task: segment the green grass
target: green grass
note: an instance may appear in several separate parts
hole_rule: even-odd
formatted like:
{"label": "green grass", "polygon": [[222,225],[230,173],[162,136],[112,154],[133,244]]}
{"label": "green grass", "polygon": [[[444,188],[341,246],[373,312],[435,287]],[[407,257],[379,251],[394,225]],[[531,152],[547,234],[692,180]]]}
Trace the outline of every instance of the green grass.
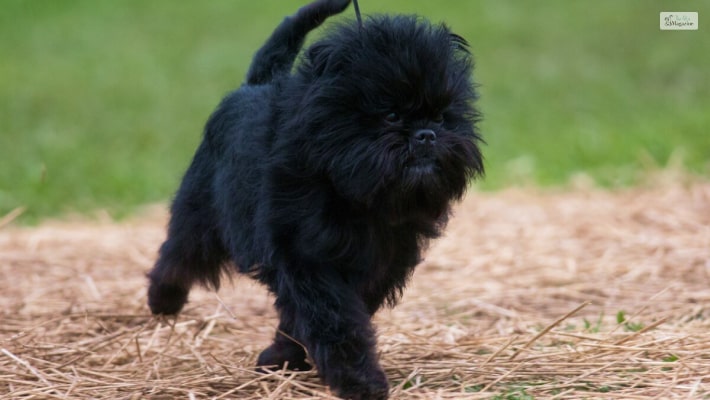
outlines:
{"label": "green grass", "polygon": [[616,316],[617,324],[619,325],[623,325],[625,331],[632,332],[636,332],[640,331],[644,328],[644,324],[639,322],[631,322],[627,319],[625,311],[619,311]]}
{"label": "green grass", "polygon": [[[0,18],[0,216],[19,206],[28,206],[22,221],[29,222],[63,213],[104,208],[119,216],[141,204],[169,199],[200,138],[203,123],[223,94],[240,83],[252,55],[282,17],[296,9],[302,1],[211,0],[206,2],[184,1],[4,0]],[[685,169],[705,175],[710,174],[710,97],[709,93],[710,37],[704,21],[710,14],[710,2],[626,1],[461,1],[395,0],[384,2],[361,0],[363,12],[380,11],[418,13],[437,21],[444,21],[470,41],[477,61],[476,79],[480,85],[488,173],[483,188],[492,190],[523,180],[542,185],[564,185],[580,171],[609,186],[633,184],[649,162],[663,167],[674,153]],[[699,11],[700,31],[672,32],[659,30],[659,11]]]}

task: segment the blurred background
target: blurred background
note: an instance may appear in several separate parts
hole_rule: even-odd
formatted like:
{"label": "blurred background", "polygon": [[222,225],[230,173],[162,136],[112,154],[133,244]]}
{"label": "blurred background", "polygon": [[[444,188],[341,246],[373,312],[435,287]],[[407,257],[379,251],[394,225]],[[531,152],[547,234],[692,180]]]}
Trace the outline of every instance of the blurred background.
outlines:
{"label": "blurred background", "polygon": [[[146,203],[169,201],[199,141],[203,124],[223,95],[240,85],[251,57],[284,16],[293,12],[305,1],[283,0],[211,0],[207,1],[139,0],[4,0],[0,6],[0,217],[17,208],[27,207],[20,220],[27,224],[73,212],[90,213],[100,208],[119,218]],[[710,1],[603,0],[503,1],[360,0],[363,13],[388,12],[420,14],[434,21],[444,21],[470,42],[476,61],[475,80],[480,84],[487,176],[477,190],[496,190],[512,185],[567,187],[582,178],[587,183],[610,188],[639,184],[649,170],[671,168],[706,177],[710,175],[710,31],[705,23],[710,16]],[[699,31],[660,31],[660,11],[697,11]],[[342,17],[355,18],[352,7]]]}

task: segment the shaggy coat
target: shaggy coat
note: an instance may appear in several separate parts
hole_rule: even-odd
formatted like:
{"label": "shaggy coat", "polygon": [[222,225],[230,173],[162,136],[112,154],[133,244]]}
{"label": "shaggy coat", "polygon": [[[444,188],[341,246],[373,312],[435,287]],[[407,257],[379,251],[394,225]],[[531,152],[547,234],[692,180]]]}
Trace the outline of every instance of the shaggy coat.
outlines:
{"label": "shaggy coat", "polygon": [[236,270],[260,281],[275,295],[280,324],[273,344],[260,355],[258,365],[304,370],[314,364],[327,384],[341,396],[353,399],[385,399],[388,392],[387,380],[377,360],[371,316],[382,306],[395,304],[429,240],[438,236],[448,220],[451,202],[461,198],[470,180],[484,172],[477,128],[476,94],[471,79],[472,63],[466,42],[447,28],[413,16],[377,16],[366,19],[362,27],[350,21],[338,25],[308,48],[294,70],[293,65],[307,33],[333,14],[343,11],[350,1],[319,0],[286,18],[256,55],[244,85],[225,97],[207,122],[204,137],[174,199],[167,236],[154,269],[150,272],[149,305],[154,314],[177,314],[181,309],[194,282],[217,289],[222,275]]}

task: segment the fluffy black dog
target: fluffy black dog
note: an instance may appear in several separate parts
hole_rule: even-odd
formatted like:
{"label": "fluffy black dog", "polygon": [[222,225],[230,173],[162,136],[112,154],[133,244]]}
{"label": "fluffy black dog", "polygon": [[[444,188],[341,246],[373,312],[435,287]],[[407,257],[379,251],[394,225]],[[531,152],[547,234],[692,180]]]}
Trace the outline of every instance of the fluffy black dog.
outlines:
{"label": "fluffy black dog", "polygon": [[479,115],[473,106],[476,96],[471,80],[472,64],[466,42],[443,25],[434,25],[414,16],[379,16],[366,19],[361,27],[352,21],[339,25],[307,49],[293,73],[292,68],[307,33],[348,6],[348,0],[318,0],[285,19],[254,58],[245,84],[227,96],[207,122],[203,139],[174,199],[168,235],[154,269],[150,272],[149,305],[154,314],[178,314],[194,282],[218,289],[221,275],[236,269],[261,281],[275,296],[280,322],[273,344],[260,354],[258,365],[307,370],[314,363],[325,382],[342,397],[353,399],[385,399],[388,395],[388,384],[375,352],[375,332],[370,318],[383,304],[395,305],[428,240],[437,237],[448,220],[451,202],[462,197],[469,181],[484,172],[476,124]]}

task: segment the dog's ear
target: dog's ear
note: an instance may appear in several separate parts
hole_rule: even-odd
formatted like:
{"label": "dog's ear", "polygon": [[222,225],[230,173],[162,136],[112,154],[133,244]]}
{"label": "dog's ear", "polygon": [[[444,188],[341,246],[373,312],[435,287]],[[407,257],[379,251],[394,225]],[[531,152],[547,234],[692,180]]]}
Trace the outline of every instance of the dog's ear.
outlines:
{"label": "dog's ear", "polygon": [[470,54],[469,47],[469,43],[461,36],[457,34],[453,33],[449,33],[450,40],[454,50],[462,52],[468,54]]}
{"label": "dog's ear", "polygon": [[334,47],[331,43],[316,43],[307,50],[306,55],[313,72],[317,76],[323,76],[337,73],[342,67],[341,63],[337,61],[338,57],[334,53]]}

